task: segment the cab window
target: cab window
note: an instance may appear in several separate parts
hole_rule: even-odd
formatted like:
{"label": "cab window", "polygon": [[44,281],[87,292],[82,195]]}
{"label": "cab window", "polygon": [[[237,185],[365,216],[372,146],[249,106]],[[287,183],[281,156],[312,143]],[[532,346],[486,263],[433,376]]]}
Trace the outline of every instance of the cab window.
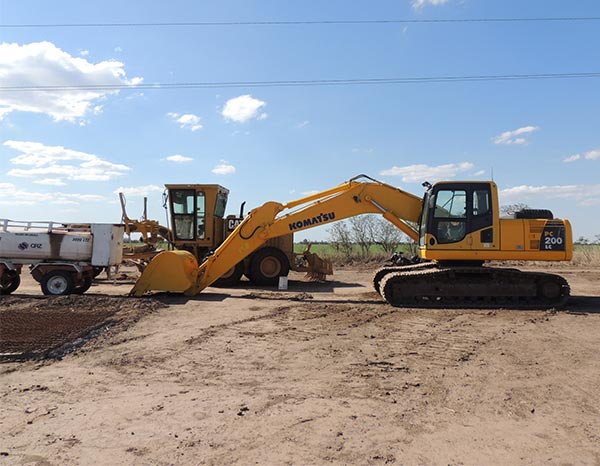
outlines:
{"label": "cab window", "polygon": [[172,207],[174,222],[174,232],[177,239],[189,240],[194,239],[194,204],[195,192],[192,190],[173,190],[171,197]]}
{"label": "cab window", "polygon": [[214,216],[222,219],[224,217],[227,203],[227,194],[221,192],[217,194]]}
{"label": "cab window", "polygon": [[202,191],[197,194],[197,208],[196,212],[197,234],[197,239],[205,239],[206,232],[205,229],[205,219],[206,215],[205,202],[205,195]]}
{"label": "cab window", "polygon": [[462,240],[466,236],[467,200],[467,194],[465,190],[439,190],[436,196],[436,204],[434,213],[435,233],[437,239],[440,244],[454,243]]}
{"label": "cab window", "polygon": [[473,215],[477,217],[489,214],[491,210],[490,201],[490,194],[489,190],[475,190],[473,193]]}

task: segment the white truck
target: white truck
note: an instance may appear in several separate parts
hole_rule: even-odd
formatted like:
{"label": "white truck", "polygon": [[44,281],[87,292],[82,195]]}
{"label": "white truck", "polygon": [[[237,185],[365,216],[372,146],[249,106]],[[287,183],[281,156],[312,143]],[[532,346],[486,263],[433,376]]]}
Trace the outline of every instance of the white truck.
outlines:
{"label": "white truck", "polygon": [[32,276],[41,286],[42,292],[46,295],[54,295],[81,294],[88,290],[98,270],[120,264],[122,260],[124,225],[116,224],[67,224],[52,222],[22,222],[0,219],[0,295],[9,294],[15,291],[20,285],[20,276],[23,265],[28,265]]}

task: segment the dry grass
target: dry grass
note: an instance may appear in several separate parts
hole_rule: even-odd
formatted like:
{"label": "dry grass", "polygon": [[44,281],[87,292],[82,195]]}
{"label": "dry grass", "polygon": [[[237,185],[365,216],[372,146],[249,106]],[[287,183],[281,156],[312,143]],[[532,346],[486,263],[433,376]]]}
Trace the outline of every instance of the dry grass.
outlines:
{"label": "dry grass", "polygon": [[[545,261],[492,261],[490,265],[499,266],[503,266],[526,267],[530,266],[548,268],[561,268],[574,266],[592,268],[600,267],[600,245],[575,245],[574,248],[573,258],[571,262]],[[351,254],[347,255],[337,252],[326,251],[321,254],[331,260],[335,266],[370,265],[376,267],[380,264],[384,263],[391,255],[378,250],[371,252],[368,256],[363,255],[356,251]],[[405,254],[408,258],[417,253],[414,251],[406,250]]]}
{"label": "dry grass", "polygon": [[572,264],[574,265],[588,267],[600,267],[600,245],[577,245],[574,247],[574,251]]}

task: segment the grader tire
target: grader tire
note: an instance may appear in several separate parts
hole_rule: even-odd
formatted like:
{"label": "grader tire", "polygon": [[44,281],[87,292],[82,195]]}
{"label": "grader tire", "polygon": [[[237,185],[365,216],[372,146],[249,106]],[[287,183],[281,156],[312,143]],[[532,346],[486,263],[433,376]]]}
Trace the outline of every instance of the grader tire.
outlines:
{"label": "grader tire", "polygon": [[217,280],[214,282],[213,286],[219,287],[223,287],[234,286],[238,284],[243,274],[243,262],[240,262],[233,267],[227,272]]}
{"label": "grader tire", "polygon": [[281,276],[287,276],[289,272],[290,266],[287,256],[279,249],[272,247],[264,247],[255,252],[251,260],[249,277],[252,283],[256,285],[267,286],[274,286],[278,284],[278,278]]}

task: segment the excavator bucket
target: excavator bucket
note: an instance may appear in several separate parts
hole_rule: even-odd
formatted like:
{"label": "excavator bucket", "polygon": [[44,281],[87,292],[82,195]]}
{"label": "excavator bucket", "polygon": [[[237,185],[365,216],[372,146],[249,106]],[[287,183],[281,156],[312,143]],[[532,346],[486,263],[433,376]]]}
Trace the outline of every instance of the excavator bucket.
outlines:
{"label": "excavator bucket", "polygon": [[163,251],[153,258],[144,271],[130,292],[130,295],[140,297],[146,292],[151,290],[158,291],[183,292],[195,285],[198,271],[198,263],[194,255],[186,251],[177,250],[173,251]]}
{"label": "excavator bucket", "polygon": [[317,281],[321,282],[326,280],[326,275],[333,275],[333,267],[331,261],[328,259],[324,259],[320,257],[316,254],[307,250],[302,254],[308,263],[308,270],[306,274],[305,278],[312,281]]}

